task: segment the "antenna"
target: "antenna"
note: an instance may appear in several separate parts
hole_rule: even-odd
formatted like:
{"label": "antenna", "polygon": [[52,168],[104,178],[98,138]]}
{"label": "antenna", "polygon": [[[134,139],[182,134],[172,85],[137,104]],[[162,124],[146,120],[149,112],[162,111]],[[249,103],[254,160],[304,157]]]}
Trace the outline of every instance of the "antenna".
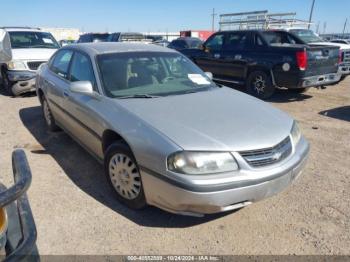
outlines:
{"label": "antenna", "polygon": [[215,12],[215,8],[213,8],[213,12],[211,16],[212,16],[212,32],[216,31],[215,30],[215,18],[217,14]]}
{"label": "antenna", "polygon": [[312,20],[313,12],[314,8],[315,0],[313,0],[311,10],[310,12],[309,23],[308,29],[310,29],[311,24]]}

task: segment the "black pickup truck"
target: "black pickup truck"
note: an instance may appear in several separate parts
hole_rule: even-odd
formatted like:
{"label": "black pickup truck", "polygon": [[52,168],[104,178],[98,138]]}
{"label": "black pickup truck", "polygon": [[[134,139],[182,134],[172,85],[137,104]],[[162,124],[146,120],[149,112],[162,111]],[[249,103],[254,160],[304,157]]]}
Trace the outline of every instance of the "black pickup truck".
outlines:
{"label": "black pickup truck", "polygon": [[263,31],[265,30],[248,30],[244,31],[228,31],[218,32],[212,35],[203,45],[200,49],[189,49],[181,50],[182,53],[192,59],[202,70],[213,73],[214,81],[232,83],[246,86],[248,92],[257,97],[264,99],[271,97],[277,87],[284,87],[289,89],[293,89],[298,92],[302,92],[306,90],[310,87],[323,86],[338,82],[341,76],[338,74],[339,58],[339,48],[334,46],[309,46],[296,36],[285,31],[279,30]]}

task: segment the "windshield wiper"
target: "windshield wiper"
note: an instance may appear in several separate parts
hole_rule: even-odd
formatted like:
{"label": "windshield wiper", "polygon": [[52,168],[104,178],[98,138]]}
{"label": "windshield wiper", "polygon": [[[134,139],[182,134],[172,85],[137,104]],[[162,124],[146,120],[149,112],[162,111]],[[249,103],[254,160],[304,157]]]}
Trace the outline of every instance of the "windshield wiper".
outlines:
{"label": "windshield wiper", "polygon": [[126,96],[116,97],[119,99],[127,99],[142,98],[148,98],[146,99],[155,98],[159,98],[160,96],[151,95],[145,94],[136,94],[134,95]]}

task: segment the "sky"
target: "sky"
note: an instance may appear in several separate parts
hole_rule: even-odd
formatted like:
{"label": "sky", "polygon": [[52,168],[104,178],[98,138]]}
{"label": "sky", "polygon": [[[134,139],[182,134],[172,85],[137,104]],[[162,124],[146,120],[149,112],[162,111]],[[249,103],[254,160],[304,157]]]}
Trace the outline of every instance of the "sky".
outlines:
{"label": "sky", "polygon": [[[25,26],[48,27],[62,27],[77,28],[84,32],[91,31],[136,31],[140,32],[175,31],[191,29],[211,29],[211,15],[214,7],[217,14],[262,10],[268,10],[272,12],[297,12],[297,18],[308,20],[311,7],[312,0],[122,0],[26,0],[0,0],[0,26]],[[346,17],[349,21],[346,32],[350,32],[350,0],[316,0],[313,19],[316,24],[320,22],[320,32],[323,32],[324,23],[327,22],[326,33],[342,32]],[[218,16],[215,25],[218,30]]]}

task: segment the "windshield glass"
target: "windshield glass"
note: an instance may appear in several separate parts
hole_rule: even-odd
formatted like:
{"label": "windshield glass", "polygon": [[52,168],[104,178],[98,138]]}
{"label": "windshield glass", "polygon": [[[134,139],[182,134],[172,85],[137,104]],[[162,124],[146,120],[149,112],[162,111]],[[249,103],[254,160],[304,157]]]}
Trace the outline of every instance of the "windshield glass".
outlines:
{"label": "windshield glass", "polygon": [[324,41],[311,30],[299,29],[294,29],[290,31],[290,32],[296,35],[305,42],[308,43],[318,42],[322,42]]}
{"label": "windshield glass", "polygon": [[106,42],[108,40],[109,34],[93,34],[92,37],[92,42]]}
{"label": "windshield glass", "polygon": [[11,46],[13,49],[26,48],[44,48],[57,49],[60,47],[56,40],[54,38],[50,33],[42,32],[30,32],[22,31],[24,32],[17,31],[15,32],[9,32],[11,42]]}
{"label": "windshield glass", "polygon": [[189,48],[200,48],[200,47],[203,43],[202,41],[198,39],[199,40],[192,40],[188,41]]}
{"label": "windshield glass", "polygon": [[287,32],[277,31],[264,31],[263,30],[262,35],[267,43],[270,45],[293,44],[306,44],[302,42],[302,41],[291,34]]}
{"label": "windshield glass", "polygon": [[206,91],[217,87],[200,69],[187,58],[177,53],[153,52],[135,52],[131,53],[119,53],[98,55],[97,59],[103,86],[107,95],[114,98],[139,95],[164,96]]}

